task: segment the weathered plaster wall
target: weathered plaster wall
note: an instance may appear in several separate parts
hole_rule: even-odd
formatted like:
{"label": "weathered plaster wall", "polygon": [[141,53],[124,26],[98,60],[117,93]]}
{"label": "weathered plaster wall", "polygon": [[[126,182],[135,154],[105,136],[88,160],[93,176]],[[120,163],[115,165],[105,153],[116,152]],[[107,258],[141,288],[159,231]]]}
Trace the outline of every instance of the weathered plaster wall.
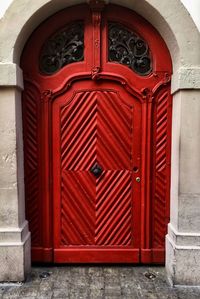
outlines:
{"label": "weathered plaster wall", "polygon": [[181,0],[182,2],[185,6],[189,12],[197,26],[200,32],[200,1],[198,0]]}
{"label": "weathered plaster wall", "polygon": [[[185,6],[192,17],[197,26],[200,32],[200,1],[198,0],[181,0],[182,2]],[[5,1],[1,1],[0,4],[0,18],[3,17],[4,14],[6,10],[9,6],[13,0],[7,0]],[[163,0],[166,1],[168,0]]]}
{"label": "weathered plaster wall", "polygon": [[1,1],[0,4],[0,18],[3,17],[4,14],[7,9],[13,0],[3,0],[5,1]]}

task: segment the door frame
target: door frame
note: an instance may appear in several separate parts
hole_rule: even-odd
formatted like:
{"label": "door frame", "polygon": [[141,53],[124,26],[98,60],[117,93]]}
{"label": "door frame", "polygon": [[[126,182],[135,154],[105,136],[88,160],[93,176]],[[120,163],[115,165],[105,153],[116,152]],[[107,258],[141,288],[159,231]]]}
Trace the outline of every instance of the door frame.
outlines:
{"label": "door frame", "polygon": [[[86,46],[86,52],[94,52],[94,57],[93,64],[88,65],[84,62],[76,63],[69,69],[68,78],[60,80],[65,72],[61,70],[58,76],[60,82],[58,87],[55,85],[52,89],[48,89],[48,78],[43,81],[42,86],[38,86],[37,79],[30,78],[30,75],[26,76],[26,73],[30,74],[34,73],[34,68],[37,63],[36,59],[37,55],[33,56],[33,64],[27,68],[26,60],[35,39],[40,44],[45,38],[49,22],[52,22],[51,31],[58,26],[56,22],[59,19],[60,26],[66,19],[66,13],[68,16],[68,21],[80,18],[85,11],[86,25],[91,16],[86,5],[81,5],[78,7],[72,7],[58,13],[42,24],[33,34],[25,48],[22,58],[22,67],[26,72],[24,77],[25,81],[25,93],[26,91],[28,82],[35,86],[33,88],[38,90],[38,97],[42,104],[41,108],[46,116],[40,119],[45,141],[41,155],[43,162],[41,173],[43,172],[43,184],[46,189],[43,189],[43,204],[41,208],[43,211],[43,220],[42,225],[44,227],[41,237],[43,245],[38,250],[34,248],[36,259],[42,259],[49,262],[52,258],[52,241],[51,236],[52,226],[50,218],[52,217],[51,205],[52,199],[50,195],[51,182],[47,180],[50,172],[49,163],[51,154],[48,149],[49,145],[50,128],[49,119],[51,103],[54,99],[60,93],[66,92],[75,81],[88,78],[95,80],[113,80],[118,82],[130,93],[139,94],[143,100],[143,119],[142,123],[146,135],[143,135],[143,170],[142,176],[146,178],[147,185],[143,180],[142,184],[141,215],[142,222],[141,245],[141,263],[147,263],[152,262],[159,263],[164,261],[164,248],[159,243],[166,232],[169,219],[169,198],[170,176],[171,119],[171,105],[170,84],[172,68],[170,56],[167,48],[164,42],[158,33],[149,23],[133,12],[123,8],[124,14],[120,13],[122,8],[114,5],[110,5],[106,7],[106,15],[111,20],[132,28],[146,40],[150,48],[153,61],[153,70],[150,75],[142,78],[125,67],[118,64],[112,64],[107,62],[106,53],[101,57],[100,47],[88,42],[88,49]],[[105,42],[107,33],[105,25],[102,37],[99,30],[102,7],[92,11],[94,29],[93,36],[102,40],[102,48],[107,49]],[[150,213],[150,207],[154,207],[159,215],[159,206],[161,201],[167,204],[162,212],[165,229],[160,229],[159,224],[159,219],[152,219],[152,213]],[[157,126],[157,130],[161,130],[165,138],[157,137],[155,129],[152,134],[152,126]],[[166,120],[164,127],[159,125],[159,118],[163,118],[163,112]],[[159,100],[167,97],[163,111],[163,104]],[[154,153],[153,162],[150,155],[152,149]],[[137,88],[133,88],[136,79],[138,83]],[[36,43],[35,50],[37,54],[39,50]],[[154,176],[156,183],[150,184]],[[156,234],[151,232],[158,226]],[[164,167],[159,168],[160,163],[164,163]],[[157,239],[153,245],[154,234]],[[152,197],[157,200],[152,204]],[[162,146],[156,150],[160,142]],[[161,110],[161,114],[159,117],[159,110]],[[103,72],[98,70],[102,68]],[[82,70],[86,67],[86,71]],[[165,143],[164,149],[163,142]]]}

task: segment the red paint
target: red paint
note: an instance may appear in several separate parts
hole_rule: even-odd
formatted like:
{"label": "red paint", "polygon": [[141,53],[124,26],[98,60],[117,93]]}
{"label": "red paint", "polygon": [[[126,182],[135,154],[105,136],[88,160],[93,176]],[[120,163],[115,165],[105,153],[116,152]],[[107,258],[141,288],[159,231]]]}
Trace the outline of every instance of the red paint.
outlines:
{"label": "red paint", "polygon": [[[170,78],[172,70],[170,56],[165,44],[155,29],[147,22],[131,11],[117,6],[110,5],[96,9],[87,5],[80,5],[60,12],[48,19],[33,33],[26,46],[22,55],[21,64],[24,74],[25,88],[23,95],[24,148],[25,164],[26,214],[32,235],[32,261],[79,263],[89,262],[94,263],[164,263],[164,239],[169,218],[170,160],[171,125],[171,109]],[[40,74],[38,66],[39,54],[46,39],[59,29],[66,25],[66,19],[68,23],[83,19],[85,26],[85,38],[84,61],[67,65],[54,75],[46,76]],[[140,76],[125,66],[107,61],[107,21],[118,22],[139,34],[149,45],[153,63],[153,72],[147,76]],[[104,171],[97,180],[89,170],[97,160]],[[137,177],[141,177],[141,182],[136,182]],[[132,171],[136,165],[138,172]]]}
{"label": "red paint", "polygon": [[[55,262],[61,261],[60,252],[63,262],[71,261],[72,248],[81,250],[80,246],[85,247],[82,253],[80,262],[87,262],[89,255],[94,262],[113,262],[111,256],[115,255],[114,262],[138,262],[139,258],[132,254],[139,251],[139,238],[140,232],[137,225],[140,221],[140,205],[138,199],[140,195],[140,186],[135,181],[136,176],[140,176],[140,171],[134,175],[132,170],[136,163],[140,170],[140,163],[136,160],[141,159],[141,103],[138,98],[128,93],[118,84],[112,82],[112,90],[110,82],[85,80],[81,82],[74,83],[70,89],[54,100],[52,109],[53,129],[53,182],[54,212],[55,221],[54,228],[54,234]],[[99,178],[95,178],[90,170],[97,161],[104,171]],[[99,254],[103,249],[104,258],[100,255],[96,255],[96,251],[86,247],[94,245]],[[74,261],[78,262],[77,257]]]}

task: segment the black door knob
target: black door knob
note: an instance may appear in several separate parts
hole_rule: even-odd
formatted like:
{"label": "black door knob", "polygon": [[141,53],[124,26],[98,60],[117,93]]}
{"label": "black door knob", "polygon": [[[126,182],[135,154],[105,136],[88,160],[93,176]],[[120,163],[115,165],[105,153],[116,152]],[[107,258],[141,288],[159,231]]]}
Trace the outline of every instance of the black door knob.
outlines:
{"label": "black door knob", "polygon": [[97,178],[100,176],[103,171],[103,170],[99,164],[97,163],[95,163],[90,170],[91,173]]}

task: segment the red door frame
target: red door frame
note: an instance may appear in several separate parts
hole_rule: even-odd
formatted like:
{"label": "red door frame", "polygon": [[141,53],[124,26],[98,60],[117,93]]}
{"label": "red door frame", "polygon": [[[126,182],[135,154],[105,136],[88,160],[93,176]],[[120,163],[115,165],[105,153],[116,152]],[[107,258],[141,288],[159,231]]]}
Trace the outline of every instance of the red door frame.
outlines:
{"label": "red door frame", "polygon": [[[103,17],[101,22],[101,13],[102,7],[93,8],[91,12],[87,5],[79,5],[59,12],[40,25],[31,36],[23,52],[21,60],[21,66],[24,72],[25,90],[23,94],[24,147],[25,151],[26,214],[30,224],[33,239],[32,256],[33,261],[52,261],[53,236],[52,209],[52,177],[50,141],[51,133],[51,110],[52,102],[61,94],[67,91],[75,81],[85,79],[112,80],[121,85],[127,92],[139,96],[142,100],[142,120],[143,134],[142,139],[141,208],[141,255],[140,260],[143,264],[153,262],[157,263],[164,262],[164,237],[169,219],[170,162],[171,132],[171,106],[170,81],[172,70],[172,66],[169,52],[164,42],[158,33],[149,23],[132,11],[113,5],[107,5],[102,12]],[[66,19],[68,23],[78,20],[84,20],[85,26],[85,60],[66,66],[57,73],[51,76],[51,83],[49,76],[43,76],[38,70],[38,58],[44,42],[55,32],[66,25]],[[122,24],[139,34],[148,44],[151,52],[153,64],[153,70],[148,76],[140,76],[125,66],[107,61],[107,28],[106,24],[108,20]],[[31,141],[33,134],[36,142]],[[38,161],[35,165],[32,160]],[[32,103],[34,97],[34,106]]]}

